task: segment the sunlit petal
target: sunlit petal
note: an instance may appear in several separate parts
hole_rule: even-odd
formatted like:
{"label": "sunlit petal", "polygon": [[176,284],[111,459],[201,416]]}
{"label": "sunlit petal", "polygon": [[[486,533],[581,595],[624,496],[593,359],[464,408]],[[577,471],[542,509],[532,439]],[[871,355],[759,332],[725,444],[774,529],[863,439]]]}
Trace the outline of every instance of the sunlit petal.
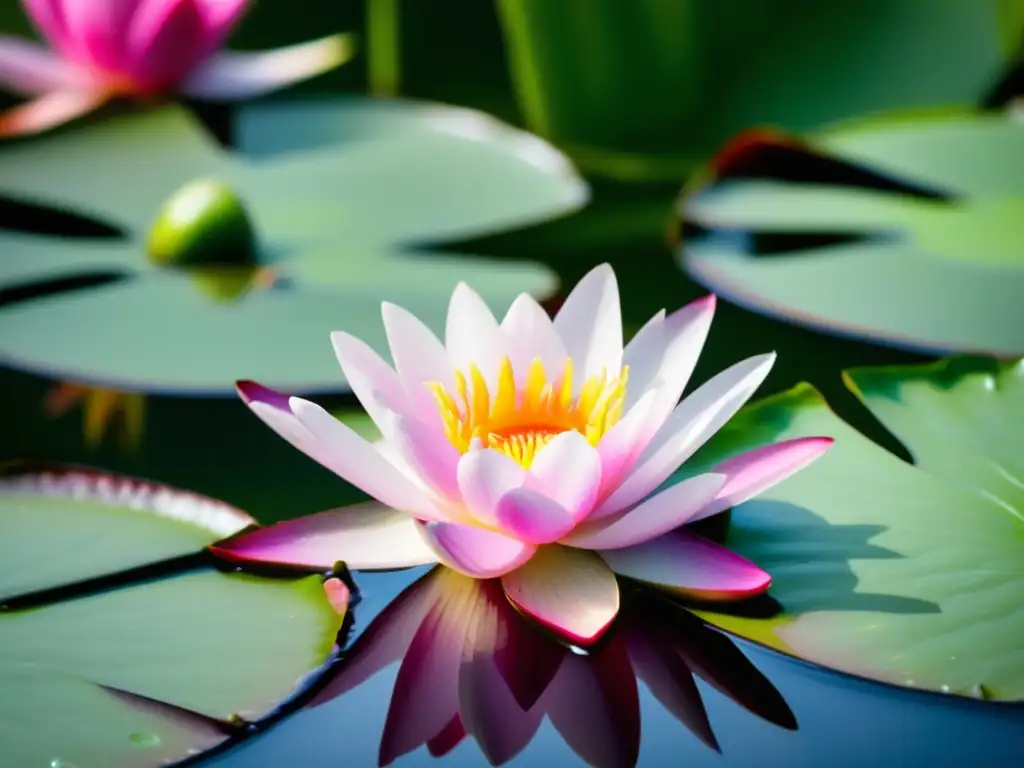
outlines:
{"label": "sunlit petal", "polygon": [[445,344],[452,366],[465,372],[474,364],[482,373],[492,391],[496,384],[501,361],[505,354],[503,337],[498,324],[490,309],[479,295],[463,282],[455,288],[450,301],[446,325]]}
{"label": "sunlit petal", "polygon": [[499,533],[475,526],[455,523],[438,522],[420,524],[422,535],[439,560],[454,570],[469,577],[486,579],[501,576],[519,567],[534,555],[537,547]]}
{"label": "sunlit petal", "polygon": [[611,517],[577,530],[563,540],[563,544],[590,549],[619,549],[636,545],[655,538],[686,524],[718,494],[726,482],[725,474],[703,474],[687,479],[658,494],[619,516]]}
{"label": "sunlit petal", "polygon": [[419,530],[410,516],[375,503],[367,503],[306,516],[247,532],[214,545],[210,549],[215,555],[232,561],[292,566],[318,570],[328,570],[341,560],[353,570],[393,569],[433,563],[437,558],[421,537]]}
{"label": "sunlit petal", "polygon": [[512,304],[501,323],[501,327],[505,348],[516,376],[517,387],[523,385],[529,365],[535,359],[539,359],[547,372],[552,374],[562,369],[568,356],[565,346],[555,329],[552,320],[532,296],[521,293]]}
{"label": "sunlit petal", "polygon": [[601,552],[603,559],[616,573],[674,591],[691,598],[714,601],[738,600],[762,593],[770,587],[771,579],[767,573],[749,561],[721,546],[685,531],[675,531],[653,540],[629,548]]}
{"label": "sunlit petal", "polygon": [[600,456],[583,435],[575,431],[567,431],[555,437],[538,452],[531,466],[525,483],[526,487],[542,494],[568,511],[574,521],[579,521],[591,510],[600,486],[602,469]]}
{"label": "sunlit petal", "polygon": [[618,287],[614,272],[608,264],[602,264],[592,270],[574,287],[554,319],[554,326],[562,340],[582,379],[599,374],[604,370],[615,373],[622,367],[623,335]]}
{"label": "sunlit petal", "polygon": [[500,500],[497,509],[497,523],[507,533],[518,539],[535,545],[548,544],[556,541],[572,530],[576,523],[574,515],[559,503],[541,493],[525,488],[519,488],[506,493]]}
{"label": "sunlit petal", "polygon": [[407,397],[399,375],[365,343],[349,334],[339,331],[331,334],[331,341],[340,366],[351,389],[385,438],[390,438],[394,420],[389,417],[391,413],[402,414]]}
{"label": "sunlit petal", "polygon": [[774,353],[746,359],[711,379],[680,403],[637,460],[632,470],[618,487],[599,506],[594,515],[601,517],[634,504],[658,487],[712,435],[720,429],[746,402],[767,376],[775,360]]}
{"label": "sunlit petal", "polygon": [[529,616],[574,642],[586,645],[594,642],[608,629],[617,614],[619,606],[619,591],[615,577],[599,557],[589,552],[554,546],[541,548],[527,564],[503,577],[502,583],[509,598],[515,606]]}
{"label": "sunlit petal", "polygon": [[458,466],[458,483],[463,501],[474,516],[486,524],[495,524],[497,520],[497,509],[499,501],[510,491],[523,485],[526,479],[526,471],[516,461],[502,453],[488,449],[477,449],[463,455]]}
{"label": "sunlit petal", "polygon": [[736,456],[717,465],[712,471],[725,475],[728,480],[711,502],[692,517],[691,522],[703,519],[735,506],[761,493],[794,474],[822,456],[832,446],[834,439],[825,437],[812,437],[795,439],[765,446]]}
{"label": "sunlit petal", "polygon": [[287,396],[253,382],[238,382],[238,393],[254,413],[277,433],[312,458],[375,498],[394,508],[428,519],[441,517],[425,491],[418,487],[369,443],[315,404]]}

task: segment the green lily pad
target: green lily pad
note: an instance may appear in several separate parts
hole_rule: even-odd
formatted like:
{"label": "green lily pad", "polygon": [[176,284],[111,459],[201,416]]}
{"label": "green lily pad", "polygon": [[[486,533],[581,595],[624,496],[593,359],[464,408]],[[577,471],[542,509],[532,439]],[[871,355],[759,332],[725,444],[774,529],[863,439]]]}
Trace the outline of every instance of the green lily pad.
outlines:
{"label": "green lily pad", "polygon": [[774,578],[770,593],[781,603],[784,612],[768,620],[701,612],[705,618],[726,629],[815,662],[900,685],[1002,700],[1024,700],[1024,667],[1021,647],[1024,623],[1024,361],[1001,363],[979,358],[954,358],[932,365],[854,370],[845,376],[849,387],[910,452],[916,462],[910,465],[862,436],[833,413],[817,392],[806,384],[747,408],[707,445],[687,473],[765,442],[809,435],[831,435],[837,439],[831,450],[815,464],[756,498],[733,509],[727,544],[769,571]]}
{"label": "green lily pad", "polygon": [[844,124],[802,140],[766,134],[736,141],[717,158],[712,179],[691,189],[680,203],[685,232],[680,259],[696,280],[747,308],[814,328],[915,350],[1015,356],[1024,353],[1024,231],[1019,223],[1024,215],[1024,124],[1005,113],[960,113],[872,118]]}
{"label": "green lily pad", "polygon": [[[343,376],[325,350],[331,330],[348,330],[383,352],[387,350],[379,308],[382,300],[401,304],[441,332],[449,294],[460,280],[469,281],[498,312],[524,291],[542,297],[556,289],[555,275],[540,264],[434,252],[415,247],[488,234],[567,213],[585,203],[588,190],[564,157],[540,140],[472,111],[423,104],[350,100],[246,107],[236,117],[236,151],[221,150],[186,111],[173,107],[123,117],[0,150],[0,194],[96,218],[129,232],[127,239],[99,241],[0,231],[0,289],[40,282],[97,276],[117,279],[12,303],[0,310],[0,363],[46,375],[103,386],[175,394],[231,395],[236,379],[253,378],[294,393],[345,389]],[[235,193],[254,224],[260,275],[275,277],[272,288],[260,283],[211,290],[212,273],[153,265],[145,253],[151,226],[174,193],[197,179],[218,180]]]}
{"label": "green lily pad", "polygon": [[4,477],[0,489],[0,603],[0,641],[0,735],[5,761],[17,766],[157,766],[181,760],[242,735],[245,726],[279,710],[332,656],[342,619],[327,605],[319,576],[297,581],[218,572],[198,557],[191,570],[151,571],[146,581],[89,580],[174,555],[202,553],[204,545],[251,523],[248,517],[217,502],[167,488],[115,476],[63,469]]}

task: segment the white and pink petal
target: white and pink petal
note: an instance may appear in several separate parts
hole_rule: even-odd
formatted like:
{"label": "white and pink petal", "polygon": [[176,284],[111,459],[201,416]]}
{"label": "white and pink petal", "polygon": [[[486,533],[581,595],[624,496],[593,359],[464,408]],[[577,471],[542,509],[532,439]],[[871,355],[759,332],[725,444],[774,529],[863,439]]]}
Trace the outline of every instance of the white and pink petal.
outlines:
{"label": "white and pink petal", "polygon": [[105,104],[110,100],[110,96],[102,91],[79,90],[68,90],[49,93],[0,113],[0,139],[36,135],[63,125],[91,113]]}
{"label": "white and pink petal", "polygon": [[409,311],[385,301],[382,305],[382,319],[395,368],[412,403],[414,411],[426,423],[430,424],[433,417],[439,425],[438,408],[433,395],[425,384],[436,381],[449,392],[454,390],[453,368],[445,347],[433,332]]}
{"label": "white and pink petal", "polygon": [[577,390],[587,378],[606,372],[610,375],[617,375],[621,368],[623,352],[623,336],[618,286],[614,272],[608,264],[602,264],[590,271],[572,290],[554,319],[554,327],[562,340],[568,354],[572,358],[574,367],[574,385]]}
{"label": "white and pink petal", "polygon": [[418,523],[424,539],[439,561],[461,574],[478,579],[487,579],[502,576],[518,568],[529,560],[537,550],[535,546],[482,527],[446,522]]}
{"label": "white and pink petal", "polygon": [[708,473],[689,478],[665,490],[628,511],[587,525],[586,523],[564,539],[563,543],[569,546],[601,550],[621,549],[643,543],[685,525],[714,499],[726,482],[726,475]]}
{"label": "white and pink petal", "polygon": [[430,488],[445,500],[458,503],[461,495],[457,475],[462,454],[448,441],[444,433],[432,429],[413,417],[398,417],[394,423],[392,443],[405,464]]}
{"label": "white and pink petal", "polygon": [[595,513],[599,518],[637,503],[663,483],[743,406],[768,375],[776,357],[773,353],[749,358],[725,370],[704,384],[679,404],[638,458],[632,469],[619,486],[600,502]]}
{"label": "white and pink petal", "polygon": [[291,398],[253,382],[239,382],[237,386],[240,396],[258,417],[295,447],[367,494],[393,508],[426,519],[437,519],[441,516],[426,490],[415,483],[368,442],[317,405],[298,398]]}
{"label": "white and pink petal", "polygon": [[436,562],[437,558],[421,536],[412,517],[375,503],[366,503],[297,518],[241,534],[217,543],[209,548],[216,556],[235,562],[290,566],[314,570],[328,570],[341,560],[352,570],[384,570],[422,565]]}
{"label": "white and pink petal", "polygon": [[597,451],[582,434],[572,429],[558,435],[538,451],[526,476],[525,487],[544,495],[568,511],[575,521],[581,520],[591,511],[601,485],[602,469],[601,458]]}
{"label": "white and pink petal", "polygon": [[84,71],[55,53],[33,42],[0,35],[0,88],[28,97],[58,91],[87,91],[92,85],[92,80]]}
{"label": "white and pink petal", "polygon": [[350,38],[344,35],[333,35],[324,38],[269,51],[247,52],[222,51],[213,55],[190,73],[179,86],[180,91],[194,98],[212,101],[234,101],[261,96],[329,72],[348,61],[355,51]]}
{"label": "white and pink petal", "polygon": [[557,541],[572,530],[576,524],[576,519],[568,510],[541,493],[525,488],[517,488],[505,494],[498,503],[497,512],[497,524],[507,533],[514,538],[536,545],[548,544]]}
{"label": "white and pink petal", "polygon": [[610,627],[619,610],[619,594],[618,585],[614,575],[600,558],[593,553],[559,546],[542,547],[527,564],[502,577],[502,583],[509,600],[523,613],[575,643],[588,645],[596,641]]}
{"label": "white and pink petal", "polygon": [[728,480],[713,500],[693,517],[691,523],[701,520],[747,501],[786,479],[821,457],[835,443],[831,437],[809,437],[795,439],[769,445],[740,454],[715,466],[711,471],[723,474]]}
{"label": "white and pink petal", "polygon": [[470,514],[486,525],[496,525],[498,505],[501,499],[509,492],[522,486],[526,482],[527,472],[514,459],[496,450],[480,448],[475,448],[462,455],[457,468],[457,480],[462,499]]}
{"label": "white and pink petal", "polygon": [[363,407],[386,439],[391,439],[394,421],[390,414],[402,414],[404,404],[407,399],[401,380],[396,372],[371,348],[361,340],[347,333],[338,331],[331,334],[331,340],[337,359],[349,385]]}
{"label": "white and pink petal", "polygon": [[465,374],[473,364],[479,369],[491,392],[495,391],[501,362],[505,354],[504,339],[497,321],[484,300],[465,283],[458,283],[450,299],[446,322],[445,345],[452,365]]}
{"label": "white and pink petal", "polygon": [[724,547],[686,531],[674,531],[658,538],[629,548],[601,552],[601,556],[610,568],[618,574],[664,588],[694,599],[712,601],[732,601],[751,597],[765,592],[772,582],[769,574],[751,562]]}
{"label": "white and pink petal", "polygon": [[551,318],[530,294],[520,294],[512,304],[501,323],[504,346],[515,375],[517,386],[523,386],[530,365],[535,358],[540,360],[549,379],[557,379],[563,370],[568,357],[564,344],[555,330]]}

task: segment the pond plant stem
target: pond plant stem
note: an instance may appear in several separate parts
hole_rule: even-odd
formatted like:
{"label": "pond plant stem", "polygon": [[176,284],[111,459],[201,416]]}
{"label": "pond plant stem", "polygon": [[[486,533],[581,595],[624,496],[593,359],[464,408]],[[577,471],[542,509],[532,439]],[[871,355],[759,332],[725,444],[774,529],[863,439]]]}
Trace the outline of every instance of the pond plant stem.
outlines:
{"label": "pond plant stem", "polygon": [[374,96],[388,98],[399,94],[401,74],[400,0],[368,0],[367,15],[367,51],[368,81],[370,93]]}

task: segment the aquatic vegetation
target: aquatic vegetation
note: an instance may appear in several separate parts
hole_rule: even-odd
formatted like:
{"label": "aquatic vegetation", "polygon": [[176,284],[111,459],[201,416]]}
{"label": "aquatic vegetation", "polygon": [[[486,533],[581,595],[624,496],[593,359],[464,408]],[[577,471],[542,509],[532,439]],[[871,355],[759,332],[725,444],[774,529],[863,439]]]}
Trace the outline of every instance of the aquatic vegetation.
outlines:
{"label": "aquatic vegetation", "polygon": [[[388,348],[378,320],[381,300],[401,301],[436,330],[443,329],[445,301],[460,279],[470,279],[493,305],[507,307],[521,291],[543,298],[557,289],[556,275],[538,263],[447,252],[439,244],[523,226],[575,210],[587,202],[588,188],[561,154],[542,141],[477,112],[428,104],[349,99],[242,107],[236,115],[233,147],[225,150],[186,109],[171,107],[112,119],[4,148],[0,155],[0,195],[77,215],[113,234],[101,238],[0,230],[0,288],[18,291],[53,282],[73,283],[75,288],[0,304],[0,362],[19,369],[102,388],[161,394],[233,395],[233,381],[248,377],[300,392],[345,391],[330,357],[319,354],[318,336],[336,327],[350,328],[382,353]],[[272,339],[273,355],[253,339]]]}
{"label": "aquatic vegetation", "polygon": [[472,578],[500,578],[508,598],[523,612],[579,643],[592,643],[610,626],[619,609],[617,573],[702,599],[735,600],[765,591],[771,577],[754,564],[681,527],[717,513],[774,485],[819,457],[832,442],[828,437],[809,437],[756,448],[661,492],[659,486],[737,411],[767,376],[775,357],[771,354],[745,360],[722,372],[679,403],[710,327],[716,301],[707,296],[667,316],[660,312],[624,348],[616,276],[606,264],[593,270],[578,283],[552,321],[528,295],[520,295],[499,325],[482,299],[465,284],[457,286],[450,301],[444,344],[411,313],[389,302],[381,308],[395,369],[359,339],[340,330],[331,337],[338,360],[354,392],[382,433],[383,445],[372,445],[315,404],[250,382],[239,383],[239,393],[255,414],[289,442],[392,510],[346,510],[291,521],[217,545],[214,551],[235,559],[315,564],[326,554],[355,568],[382,568],[438,562]]}
{"label": "aquatic vegetation", "polygon": [[172,91],[197,99],[236,100],[262,95],[335,68],[351,58],[354,49],[348,36],[336,35],[282,49],[258,53],[221,51],[232,29],[251,4],[247,0],[22,0],[22,4],[51,48],[11,37],[0,37],[0,87],[33,97],[29,102],[0,115],[0,137],[39,133],[81,116],[114,99],[126,97],[146,99]]}
{"label": "aquatic vegetation", "polygon": [[826,457],[790,480],[734,508],[726,544],[767,568],[774,577],[772,593],[784,610],[769,620],[701,613],[712,622],[783,651],[845,671],[903,685],[986,699],[1024,700],[1024,678],[1019,639],[1024,628],[1024,577],[1022,537],[1024,510],[1024,363],[957,358],[929,365],[852,370],[845,375],[848,387],[913,455],[910,465],[857,432],[831,411],[821,395],[807,384],[749,407],[714,437],[677,479],[746,452],[752,445],[827,432],[837,441]]}
{"label": "aquatic vegetation", "polygon": [[1004,356],[1024,354],[1024,229],[1019,224],[1024,207],[1024,126],[1009,113],[951,111],[874,117],[846,122],[802,138],[758,130],[736,138],[686,190],[679,203],[682,237],[679,260],[695,279],[730,300],[756,311],[831,333],[932,353],[980,353]]}
{"label": "aquatic vegetation", "polygon": [[204,545],[254,524],[249,516],[221,502],[141,480],[80,469],[22,467],[0,475],[0,685],[4,692],[0,713],[4,758],[17,765],[117,765],[147,767],[180,760],[244,735],[249,724],[276,712],[331,660],[342,619],[325,597],[321,578],[275,579],[214,570],[203,552]]}

